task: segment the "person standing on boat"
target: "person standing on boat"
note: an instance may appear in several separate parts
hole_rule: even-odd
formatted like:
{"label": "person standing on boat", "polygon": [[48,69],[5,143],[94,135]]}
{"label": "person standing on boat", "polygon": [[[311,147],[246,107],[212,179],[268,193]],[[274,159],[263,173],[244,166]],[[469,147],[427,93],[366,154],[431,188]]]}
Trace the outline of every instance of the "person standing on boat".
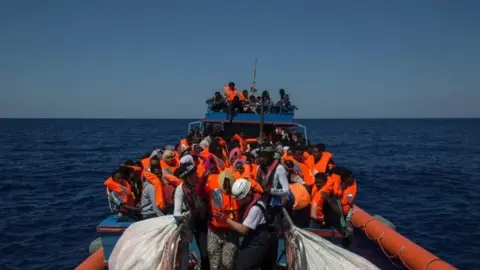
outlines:
{"label": "person standing on boat", "polygon": [[133,196],[131,188],[129,184],[126,180],[126,177],[121,169],[118,169],[112,173],[112,175],[105,182],[106,191],[111,212],[116,215],[117,219],[121,219],[125,216],[133,218],[137,220],[140,219],[139,216],[140,209],[135,206],[135,200]]}
{"label": "person standing on boat", "polygon": [[210,264],[211,269],[215,270],[222,269],[233,269],[238,248],[238,234],[231,230],[225,219],[220,220],[214,217],[214,213],[224,213],[226,219],[239,220],[239,208],[238,201],[231,196],[231,187],[235,180],[233,175],[225,171],[219,173],[216,166],[211,166],[200,180],[195,190],[197,196],[208,198],[209,204],[209,214],[207,242],[207,247]]}
{"label": "person standing on boat", "polygon": [[245,179],[239,179],[232,185],[232,196],[239,201],[239,204],[243,211],[241,222],[236,221],[228,218],[226,214],[217,212],[215,214],[215,218],[224,222],[233,230],[244,236],[240,248],[236,265],[236,270],[254,270],[261,269],[263,270],[276,269],[276,262],[278,250],[278,235],[275,229],[271,225],[272,221],[270,219],[266,209],[267,207],[260,194],[254,192],[251,186],[251,182]]}
{"label": "person standing on boat", "polygon": [[198,183],[197,167],[192,156],[186,155],[180,161],[180,167],[175,172],[175,176],[183,180],[183,183],[178,186],[175,191],[174,206],[174,218],[179,222],[183,222],[185,219],[183,209],[187,210],[191,215],[190,223],[189,225],[192,230],[198,247],[200,252],[201,260],[201,270],[210,270],[210,266],[207,248],[207,233],[208,229],[207,208],[208,202],[203,198],[198,197],[195,193],[195,187]]}

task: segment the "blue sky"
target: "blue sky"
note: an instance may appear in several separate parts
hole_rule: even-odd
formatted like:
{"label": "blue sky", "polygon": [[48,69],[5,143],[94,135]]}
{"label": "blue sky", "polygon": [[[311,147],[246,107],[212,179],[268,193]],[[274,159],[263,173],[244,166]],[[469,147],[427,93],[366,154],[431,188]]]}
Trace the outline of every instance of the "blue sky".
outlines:
{"label": "blue sky", "polygon": [[299,109],[297,117],[320,118],[434,117],[480,117],[480,1],[468,1],[244,1],[34,1],[0,1],[0,117],[149,118],[199,118],[205,112],[205,100],[231,80],[235,81],[240,89],[248,88],[252,80],[253,58],[258,57],[257,87],[270,90],[276,99],[280,88],[285,88]]}

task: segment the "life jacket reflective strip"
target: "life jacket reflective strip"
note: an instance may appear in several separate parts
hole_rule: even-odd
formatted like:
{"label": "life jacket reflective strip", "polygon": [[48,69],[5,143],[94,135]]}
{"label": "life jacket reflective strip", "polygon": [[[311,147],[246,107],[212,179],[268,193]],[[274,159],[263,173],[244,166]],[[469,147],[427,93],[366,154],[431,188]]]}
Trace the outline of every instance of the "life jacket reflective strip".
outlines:
{"label": "life jacket reflective strip", "polygon": [[302,209],[306,207],[310,204],[311,198],[311,197],[307,190],[302,184],[299,183],[289,184],[289,188],[293,195],[295,200],[293,207],[293,210],[298,210]]}
{"label": "life jacket reflective strip", "polygon": [[144,171],[143,175],[146,180],[153,185],[155,192],[155,197],[156,205],[159,209],[164,210],[167,206],[165,198],[164,189],[164,185],[162,180],[160,180],[158,176],[149,171]]}
{"label": "life jacket reflective strip", "polygon": [[344,215],[346,215],[353,205],[356,197],[357,189],[357,184],[355,180],[354,180],[352,184],[348,186],[342,191],[341,204]]}
{"label": "life jacket reflective strip", "polygon": [[123,181],[123,185],[120,184],[116,182],[111,178],[113,177],[109,177],[104,183],[104,184],[106,188],[106,192],[107,196],[109,195],[111,190],[112,191],[118,193],[126,204],[131,206],[135,206],[135,199],[131,190],[131,188],[128,182],[127,181]]}
{"label": "life jacket reflective strip", "polygon": [[324,151],[321,158],[313,167],[313,171],[314,175],[319,172],[324,173],[329,169],[328,165],[332,157],[332,154],[328,152]]}

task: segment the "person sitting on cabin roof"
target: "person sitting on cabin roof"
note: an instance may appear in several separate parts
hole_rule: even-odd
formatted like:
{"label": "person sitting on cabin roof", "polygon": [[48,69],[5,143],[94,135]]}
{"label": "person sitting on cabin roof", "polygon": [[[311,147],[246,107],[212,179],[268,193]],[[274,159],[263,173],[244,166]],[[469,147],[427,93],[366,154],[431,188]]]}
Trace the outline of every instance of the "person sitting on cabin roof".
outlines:
{"label": "person sitting on cabin roof", "polygon": [[213,98],[207,100],[206,103],[211,104],[211,110],[215,112],[218,112],[223,111],[227,107],[225,98],[219,93],[221,92],[215,92],[215,94]]}
{"label": "person sitting on cabin roof", "polygon": [[289,112],[293,111],[293,107],[290,101],[289,95],[285,93],[285,91],[283,88],[279,90],[280,99],[276,104],[275,106],[277,106],[280,108],[280,112]]}
{"label": "person sitting on cabin roof", "polygon": [[259,103],[255,96],[253,95],[252,94],[249,98],[248,108],[247,113],[253,113],[258,114],[259,112]]}
{"label": "person sitting on cabin roof", "polygon": [[235,83],[233,82],[229,82],[228,86],[225,86],[224,89],[224,95],[227,100],[227,101],[231,102],[235,99],[233,98],[238,95],[238,92],[236,88],[235,87]]}

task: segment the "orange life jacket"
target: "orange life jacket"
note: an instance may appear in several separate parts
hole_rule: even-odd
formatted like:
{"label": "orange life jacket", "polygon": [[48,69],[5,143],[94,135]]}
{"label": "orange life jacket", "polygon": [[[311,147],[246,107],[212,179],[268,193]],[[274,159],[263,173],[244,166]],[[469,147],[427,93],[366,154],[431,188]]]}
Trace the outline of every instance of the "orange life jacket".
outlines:
{"label": "orange life jacket", "polygon": [[244,96],[243,93],[240,93],[238,94],[240,101],[244,102],[248,102],[249,100],[249,98]]}
{"label": "orange life jacket", "polygon": [[354,180],[352,184],[346,187],[342,192],[341,200],[342,210],[345,216],[348,212],[353,206],[356,196],[357,190],[357,184],[355,180]]}
{"label": "orange life jacket", "polygon": [[224,89],[224,93],[228,101],[233,101],[234,97],[238,94],[237,90],[235,87],[232,91],[228,86],[225,86]]}
{"label": "orange life jacket", "polygon": [[302,184],[298,183],[294,183],[289,185],[289,188],[293,195],[295,200],[293,207],[293,210],[298,210],[302,209],[306,207],[310,204],[311,197],[307,190]]}
{"label": "orange life jacket", "polygon": [[299,166],[301,170],[303,180],[305,181],[308,186],[310,186],[314,185],[315,181],[314,177],[309,168],[304,162],[299,162],[295,160],[294,162],[296,162]]}
{"label": "orange life jacket", "polygon": [[326,195],[330,194],[331,190],[331,186],[327,182],[324,186],[319,189],[316,185],[313,186],[312,191],[311,201],[310,216],[313,219],[319,221],[323,221],[324,219],[323,208],[324,202],[324,198],[322,195],[323,192]]}
{"label": "orange life jacket", "polygon": [[187,140],[186,138],[183,138],[180,142],[177,149],[177,153],[178,151],[179,153],[190,147],[190,145]]}
{"label": "orange life jacket", "polygon": [[150,168],[150,157],[148,157],[141,160],[141,161],[143,168],[143,169],[147,169]]}
{"label": "orange life jacket", "polygon": [[341,180],[341,176],[337,174],[332,174],[332,175],[328,177],[327,186],[328,184],[329,188],[334,196],[339,197],[342,195],[342,191],[340,186]]}
{"label": "orange life jacket", "polygon": [[247,149],[247,145],[246,141],[237,134],[236,133],[233,137],[233,140],[237,141],[239,145],[240,152],[242,153],[246,151]]}
{"label": "orange life jacket", "polygon": [[260,184],[256,181],[254,181],[250,174],[245,171],[244,172],[243,174],[242,174],[234,169],[235,168],[228,168],[225,170],[229,172],[235,177],[235,181],[236,180],[243,178],[247,180],[251,183],[251,187],[256,193],[263,194],[263,189]]}
{"label": "orange life jacket", "polygon": [[329,152],[324,151],[319,161],[313,165],[313,169],[312,170],[314,175],[319,172],[324,173],[329,169],[328,166],[329,163],[332,157],[332,154]]}
{"label": "orange life jacket", "polygon": [[164,183],[160,180],[158,176],[153,173],[149,171],[144,171],[143,175],[145,179],[153,185],[155,192],[155,197],[156,205],[159,209],[164,210],[165,210],[167,205],[165,196],[164,191]]}
{"label": "orange life jacket", "polygon": [[165,174],[165,172],[168,173],[173,174],[175,171],[179,166],[179,162],[176,162],[174,166],[170,166],[163,160],[160,161],[160,166],[162,170],[162,173]]}
{"label": "orange life jacket", "polygon": [[119,194],[127,205],[134,206],[135,206],[135,200],[129,184],[127,181],[123,181],[123,183],[121,184],[113,180],[110,176],[104,183],[106,190],[107,195],[111,192],[115,192]]}
{"label": "orange life jacket", "polygon": [[[207,183],[205,187],[205,191],[209,194],[210,212],[212,217],[214,212],[221,212],[226,213],[228,218],[238,222],[239,220],[239,209],[240,209],[238,201],[234,199],[229,195],[225,194],[220,187],[218,179],[219,174],[212,174],[208,176]],[[215,229],[229,229],[229,225],[214,218],[210,218],[210,226]]]}

